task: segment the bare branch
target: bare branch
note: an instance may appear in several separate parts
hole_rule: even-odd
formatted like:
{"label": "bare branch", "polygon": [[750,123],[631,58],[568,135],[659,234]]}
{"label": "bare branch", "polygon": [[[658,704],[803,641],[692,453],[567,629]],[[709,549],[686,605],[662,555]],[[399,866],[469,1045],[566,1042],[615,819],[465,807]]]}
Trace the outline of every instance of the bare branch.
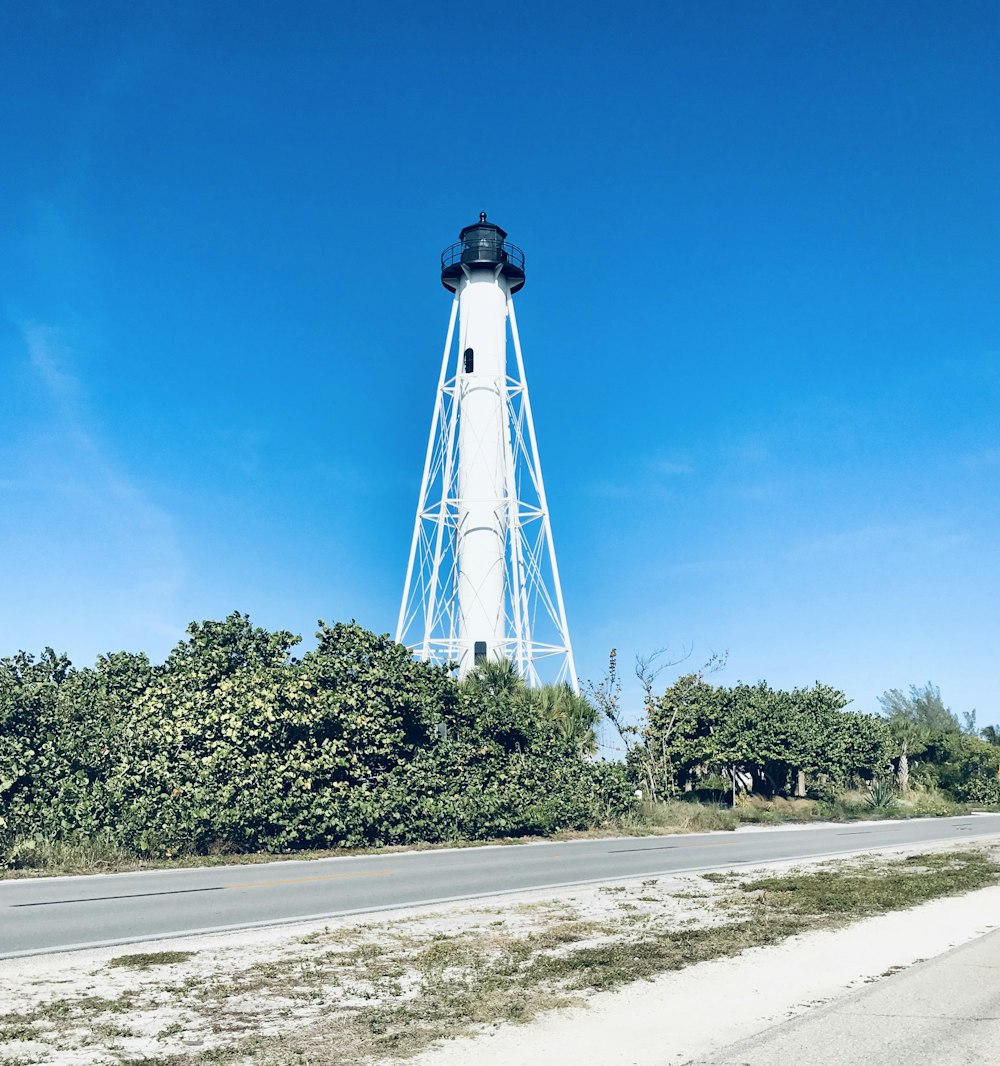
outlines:
{"label": "bare branch", "polygon": [[635,655],[635,673],[645,691],[645,701],[648,708],[652,697],[652,692],[656,679],[664,670],[677,665],[690,657],[693,650],[693,646],[686,650],[680,658],[661,662],[656,661],[667,652],[667,647],[662,647],[645,655]]}
{"label": "bare branch", "polygon": [[629,738],[635,736],[638,731],[637,727],[625,723],[621,709],[621,683],[617,671],[617,649],[612,649],[609,656],[609,667],[604,677],[598,684],[588,681],[584,686],[586,693],[598,709],[614,726],[627,749],[631,748],[633,743]]}
{"label": "bare branch", "polygon": [[725,669],[728,662],[729,651],[728,649],[720,653],[712,652],[709,658],[702,666],[699,672],[700,675],[717,673]]}

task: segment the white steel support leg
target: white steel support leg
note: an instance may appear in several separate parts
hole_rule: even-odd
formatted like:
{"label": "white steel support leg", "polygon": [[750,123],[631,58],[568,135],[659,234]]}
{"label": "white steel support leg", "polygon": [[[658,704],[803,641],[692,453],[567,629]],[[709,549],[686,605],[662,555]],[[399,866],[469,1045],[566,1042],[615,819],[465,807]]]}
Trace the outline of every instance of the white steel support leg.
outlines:
{"label": "white steel support leg", "polygon": [[[414,563],[420,538],[423,512],[426,508],[432,461],[435,447],[435,439],[439,424],[444,415],[444,387],[458,309],[457,293],[452,305],[447,335],[445,343],[434,408],[428,437],[428,441],[419,497],[404,586],[404,591],[398,618],[395,638],[397,642],[403,642],[406,629],[406,612],[410,600]],[[425,614],[425,633],[428,620]],[[428,650],[424,647],[424,658]]]}
{"label": "white steel support leg", "polygon": [[[441,494],[436,520],[434,552],[426,604],[422,658],[426,660],[430,657],[430,640],[435,627],[435,613],[443,554],[445,531],[451,519],[449,507],[451,500],[454,467],[456,432],[456,422],[459,408],[457,395],[453,393],[451,405],[446,425],[443,452],[444,461]],[[442,399],[446,388],[442,386]]]}
{"label": "white steel support leg", "polygon": [[[531,452],[530,458],[535,474],[537,489],[547,545],[561,632],[565,642],[566,656],[567,680],[575,692],[579,695],[579,681],[576,672],[555,551],[547,502],[539,457],[536,436],[528,391],[525,385],[522,401],[529,437]],[[513,301],[508,298],[508,315],[517,363],[518,376],[523,385],[526,381],[522,352]]]}
{"label": "white steel support leg", "polygon": [[526,646],[526,628],[527,620],[525,616],[523,559],[522,554],[522,540],[515,465],[511,429],[512,411],[506,381],[504,386],[507,421],[505,437],[506,454],[505,473],[506,495],[509,509],[508,526],[510,541],[511,579],[508,584],[507,593],[511,604],[513,619],[513,639],[516,665],[522,677],[526,676],[527,669]]}

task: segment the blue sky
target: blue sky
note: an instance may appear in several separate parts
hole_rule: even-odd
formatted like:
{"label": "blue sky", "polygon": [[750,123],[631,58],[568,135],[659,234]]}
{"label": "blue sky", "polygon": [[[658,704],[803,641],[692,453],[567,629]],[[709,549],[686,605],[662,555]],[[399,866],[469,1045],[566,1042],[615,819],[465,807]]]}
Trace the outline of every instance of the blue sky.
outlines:
{"label": "blue sky", "polygon": [[887,688],[934,680],[954,710],[978,709],[980,724],[1000,722],[1000,501],[1000,209],[1000,8],[992,2],[735,2],[598,4],[43,3],[13,0],[0,45],[0,654],[52,644],[81,664],[118,647],[164,655],[190,621],[246,610],[258,623],[311,635],[317,617],[394,627],[449,301],[438,279],[438,253],[484,209],[526,250],[528,283],[516,301],[579,674],[597,679],[614,644],[627,670],[635,652],[694,647],[689,665],[728,648],[730,665],[717,679],[839,685],[864,710]]}

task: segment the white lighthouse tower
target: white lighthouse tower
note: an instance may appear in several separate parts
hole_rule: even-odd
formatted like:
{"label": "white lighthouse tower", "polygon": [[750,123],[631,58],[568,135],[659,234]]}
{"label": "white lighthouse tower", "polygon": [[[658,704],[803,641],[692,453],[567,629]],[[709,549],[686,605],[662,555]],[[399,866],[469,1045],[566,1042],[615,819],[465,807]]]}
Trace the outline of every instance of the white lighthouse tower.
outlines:
{"label": "white lighthouse tower", "polygon": [[[512,297],[525,284],[524,257],[520,249],[506,241],[507,233],[481,214],[479,222],[461,229],[459,242],[442,253],[441,283],[454,294],[432,420],[396,636],[423,659],[457,664],[461,677],[484,659],[510,658],[529,684],[563,680],[578,688]],[[513,367],[507,364],[508,325],[515,358]]]}

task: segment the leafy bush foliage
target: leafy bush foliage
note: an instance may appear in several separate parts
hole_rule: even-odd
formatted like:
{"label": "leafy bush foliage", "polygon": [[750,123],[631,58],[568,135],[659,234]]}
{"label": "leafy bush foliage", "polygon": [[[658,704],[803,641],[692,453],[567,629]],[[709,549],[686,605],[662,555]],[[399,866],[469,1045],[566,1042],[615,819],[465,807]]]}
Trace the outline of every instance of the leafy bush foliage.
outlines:
{"label": "leafy bush foliage", "polygon": [[[101,658],[94,669],[76,669],[49,648],[37,660],[25,653],[0,661],[0,847],[17,839],[40,842],[90,840],[146,857],[209,851],[271,851],[517,835],[588,826],[622,816],[631,805],[631,788],[622,767],[585,761],[580,733],[565,729],[566,712],[539,714],[536,701],[474,683],[458,685],[445,670],[414,661],[404,647],[352,624],[320,625],[317,648],[296,659],[297,636],[253,627],[245,615],[234,614],[222,622],[193,623],[162,666],[152,666],[145,656],[121,653]],[[581,713],[563,694],[560,706]]]}
{"label": "leafy bush foliage", "polygon": [[[991,743],[992,727],[976,734],[974,712],[964,715],[966,726],[943,703],[936,686],[911,687],[909,697],[894,689],[881,698],[882,716],[847,711],[847,697],[837,689],[818,683],[808,689],[776,690],[764,682],[726,687],[709,684],[700,672],[680,677],[658,698],[647,692],[644,720],[627,734],[629,767],[651,799],[685,796],[716,800],[720,778],[728,781],[732,796],[747,793],[774,799],[803,795],[848,815],[844,791],[860,787],[865,798],[860,807],[882,810],[920,807],[928,813],[952,811],[955,802],[1000,805],[1000,746]],[[614,691],[614,652],[608,682],[594,690],[599,695]]]}
{"label": "leafy bush foliage", "polygon": [[762,682],[755,685],[739,684],[729,688],[709,684],[701,674],[689,674],[677,680],[662,696],[650,700],[641,743],[630,751],[636,776],[646,780],[654,792],[666,796],[703,789],[704,784],[736,776],[739,789],[770,796],[792,794],[799,784],[799,773],[810,782],[815,798],[832,798],[839,787],[854,779],[870,779],[887,769],[891,751],[889,731],[881,718],[844,710],[848,701],[842,692],[819,683],[809,689],[777,690]]}

